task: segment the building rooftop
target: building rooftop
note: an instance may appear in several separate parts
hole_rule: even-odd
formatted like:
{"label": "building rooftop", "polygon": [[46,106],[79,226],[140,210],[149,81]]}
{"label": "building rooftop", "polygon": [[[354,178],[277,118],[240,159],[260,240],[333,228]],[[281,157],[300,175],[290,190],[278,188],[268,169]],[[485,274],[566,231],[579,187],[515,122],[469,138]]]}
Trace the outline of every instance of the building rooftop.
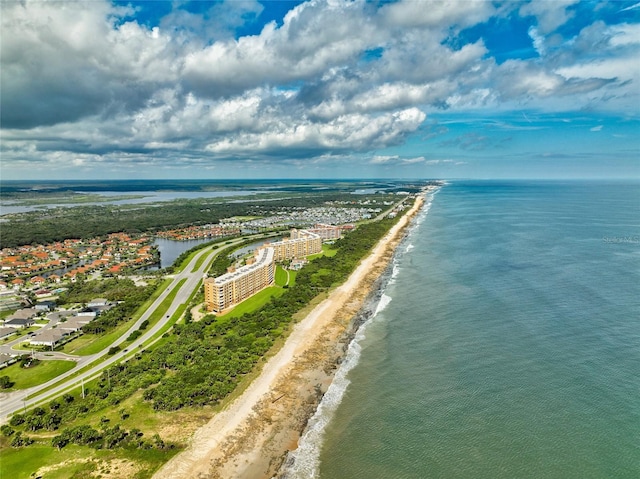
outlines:
{"label": "building rooftop", "polygon": [[222,285],[239,278],[251,272],[259,269],[267,264],[273,262],[274,254],[274,248],[268,247],[257,250],[256,255],[256,261],[253,263],[242,267],[233,272],[226,273],[214,279],[215,285]]}
{"label": "building rooftop", "polygon": [[57,342],[69,333],[54,329],[47,329],[37,334],[30,339],[28,343],[35,344],[51,344]]}

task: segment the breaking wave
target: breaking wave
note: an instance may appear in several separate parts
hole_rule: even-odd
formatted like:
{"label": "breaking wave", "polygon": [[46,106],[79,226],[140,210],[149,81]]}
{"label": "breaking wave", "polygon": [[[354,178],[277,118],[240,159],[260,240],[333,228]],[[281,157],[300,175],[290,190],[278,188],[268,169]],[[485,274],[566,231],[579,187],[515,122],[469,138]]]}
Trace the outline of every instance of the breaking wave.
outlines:
{"label": "breaking wave", "polygon": [[[392,300],[391,296],[387,294],[388,287],[394,283],[400,270],[397,254],[392,261],[391,270],[386,279],[381,286],[373,301],[377,301],[372,314],[364,320],[349,345],[343,361],[337,371],[330,385],[318,406],[317,410],[310,419],[295,451],[290,452],[278,476],[283,479],[315,479],[319,478],[320,456],[325,429],[332,419],[344,396],[351,381],[347,377],[349,373],[359,362],[362,350],[361,342],[365,339],[368,326],[377,319]],[[427,195],[422,211],[416,218],[405,239],[407,241],[415,227],[421,223],[430,209],[435,191]],[[413,244],[409,243],[406,247],[398,250],[408,254],[413,248]],[[367,306],[372,309],[373,304]]]}

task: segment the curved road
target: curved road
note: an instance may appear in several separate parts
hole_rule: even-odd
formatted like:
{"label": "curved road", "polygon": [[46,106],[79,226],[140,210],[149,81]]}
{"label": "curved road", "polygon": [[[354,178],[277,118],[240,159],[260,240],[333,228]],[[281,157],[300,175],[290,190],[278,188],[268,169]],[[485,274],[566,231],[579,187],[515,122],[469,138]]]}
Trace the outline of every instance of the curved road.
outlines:
{"label": "curved road", "polygon": [[[10,414],[59,395],[64,392],[96,377],[101,374],[104,369],[117,362],[122,361],[124,356],[134,355],[131,351],[136,350],[167,324],[179,307],[188,300],[194,290],[198,287],[205,274],[210,258],[204,259],[198,269],[192,272],[200,257],[213,255],[246,240],[239,238],[214,250],[209,246],[196,254],[183,271],[175,275],[173,280],[147,310],[131,328],[101,352],[92,355],[76,357],[77,366],[47,382],[34,387],[0,395],[0,423],[5,422]],[[147,330],[125,350],[117,353],[84,372],[76,376],[69,378],[80,369],[107,355],[109,348],[119,345],[134,331],[158,309],[167,296],[184,279],[186,279],[163,317],[152,327]],[[38,392],[58,383],[60,384],[39,394]],[[49,356],[40,356],[44,359],[53,359]],[[65,378],[69,379],[60,383]]]}
{"label": "curved road", "polygon": [[[204,259],[198,269],[192,272],[199,259],[204,256],[212,256],[247,239],[238,238],[214,250],[209,246],[196,254],[183,271],[175,275],[171,283],[142,315],[130,329],[102,351],[93,355],[79,356],[72,358],[77,362],[77,366],[45,383],[34,387],[0,395],[0,423],[7,422],[8,416],[18,411],[53,398],[65,392],[99,376],[103,370],[115,363],[125,360],[134,355],[133,350],[142,350],[141,346],[166,325],[180,306],[188,300],[195,288],[199,287],[210,258]],[[107,355],[109,349],[120,344],[158,309],[168,294],[176,288],[182,279],[186,279],[185,283],[181,286],[170,306],[161,319],[124,350],[117,353],[74,377],[69,377],[86,366]],[[53,357],[48,353],[38,353],[39,359],[54,359],[57,354]],[[383,211],[375,220],[387,215],[393,207]],[[393,206],[398,206],[407,199],[403,198]],[[259,237],[265,235],[249,235]],[[47,389],[56,384],[57,386]]]}

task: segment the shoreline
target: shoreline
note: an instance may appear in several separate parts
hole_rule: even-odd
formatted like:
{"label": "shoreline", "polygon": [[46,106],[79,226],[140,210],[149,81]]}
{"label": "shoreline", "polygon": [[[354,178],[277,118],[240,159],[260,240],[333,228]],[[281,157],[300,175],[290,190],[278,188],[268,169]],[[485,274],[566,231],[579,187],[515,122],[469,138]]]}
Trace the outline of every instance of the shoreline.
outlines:
{"label": "shoreline", "polygon": [[362,320],[358,319],[367,299],[374,293],[379,279],[388,267],[397,247],[404,237],[405,231],[426,200],[424,192],[418,195],[413,205],[374,247],[344,283],[336,288],[303,319],[296,323],[282,348],[266,362],[259,375],[240,396],[195,432],[187,448],[165,464],[153,475],[154,479],[193,478],[235,478],[244,479],[269,478],[277,476],[289,452],[295,450],[308,421],[315,412]]}

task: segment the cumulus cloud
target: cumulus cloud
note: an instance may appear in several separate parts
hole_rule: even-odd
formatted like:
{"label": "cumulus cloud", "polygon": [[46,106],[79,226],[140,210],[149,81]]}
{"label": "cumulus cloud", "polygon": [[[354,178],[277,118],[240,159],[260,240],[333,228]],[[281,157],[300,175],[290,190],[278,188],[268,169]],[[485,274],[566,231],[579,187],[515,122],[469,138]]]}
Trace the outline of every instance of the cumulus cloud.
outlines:
{"label": "cumulus cloud", "polygon": [[225,154],[237,152],[256,152],[277,154],[290,148],[298,150],[323,151],[327,150],[334,151],[347,149],[356,151],[396,144],[408,133],[415,131],[425,118],[425,114],[415,107],[401,111],[382,115],[372,118],[366,115],[356,114],[345,115],[326,123],[299,122],[295,124],[288,122],[275,122],[264,132],[246,132],[225,136],[207,145],[207,151]]}
{"label": "cumulus cloud", "polygon": [[265,8],[256,0],[234,0],[219,3],[215,3],[202,14],[193,13],[181,8],[179,3],[175,9],[161,19],[159,29],[169,31],[178,43],[194,42],[202,48],[211,42],[233,38],[235,29],[248,23],[252,23]]}
{"label": "cumulus cloud", "polygon": [[[534,104],[537,110],[559,111],[586,108],[629,110],[637,101],[639,28],[638,24],[595,22],[560,43],[554,39],[558,29],[572,18],[575,1],[535,2],[495,6],[493,2],[460,0],[430,4],[409,0],[380,5],[365,1],[311,0],[293,7],[279,23],[269,22],[253,35],[238,35],[238,28],[255,23],[264,7],[255,0],[216,2],[200,13],[189,12],[178,4],[155,25],[138,22],[134,8],[116,6],[105,0],[87,2],[1,2],[0,109],[3,162],[18,169],[30,162],[88,168],[94,165],[129,168],[133,165],[183,165],[214,166],[215,161],[258,161],[262,159],[322,163],[372,152],[371,165],[449,164],[444,160],[427,160],[422,156],[376,156],[374,151],[401,144],[414,133],[424,139],[447,134],[446,126],[423,125],[428,113],[448,110],[456,113],[513,108],[519,111]],[[518,15],[535,20],[528,33],[540,58],[509,60],[497,65],[483,37],[465,42],[460,32],[469,27],[478,27],[499,16]],[[455,139],[455,145],[467,151],[500,146],[481,134]]]}
{"label": "cumulus cloud", "polygon": [[434,2],[427,5],[411,0],[404,0],[384,6],[382,12],[387,23],[394,26],[407,27],[447,28],[452,25],[463,27],[474,25],[487,19],[496,11],[492,3],[480,0],[452,0],[445,2]]}
{"label": "cumulus cloud", "polygon": [[265,26],[260,35],[243,37],[237,40],[220,41],[187,56],[185,61],[184,78],[189,87],[200,95],[214,97],[236,93],[245,89],[267,84],[283,83],[314,78],[329,69],[354,59],[365,49],[376,44],[377,31],[375,23],[363,14],[363,3],[358,1],[351,3],[331,2],[327,3],[314,1],[298,5],[286,15],[282,27],[278,27],[273,22]]}
{"label": "cumulus cloud", "polygon": [[171,60],[176,56],[171,50],[171,40],[156,29],[150,30],[131,22],[120,24],[116,22],[131,11],[102,2],[63,3],[57,2],[8,2],[2,4],[1,47],[2,67],[1,71],[2,93],[0,106],[2,111],[2,126],[10,128],[27,128],[77,120],[89,115],[108,114],[124,109],[129,110],[140,108],[159,84],[176,82],[178,66]]}
{"label": "cumulus cloud", "polygon": [[545,40],[543,36],[540,35],[535,27],[531,26],[528,30],[529,35],[532,40],[534,48],[540,56],[544,56],[546,52]]}
{"label": "cumulus cloud", "polygon": [[555,0],[553,1],[532,1],[523,5],[520,9],[520,15],[525,16],[530,15],[536,17],[538,24],[538,28],[544,35],[552,32],[565,23],[573,16],[573,12],[568,7],[578,3],[579,0]]}

